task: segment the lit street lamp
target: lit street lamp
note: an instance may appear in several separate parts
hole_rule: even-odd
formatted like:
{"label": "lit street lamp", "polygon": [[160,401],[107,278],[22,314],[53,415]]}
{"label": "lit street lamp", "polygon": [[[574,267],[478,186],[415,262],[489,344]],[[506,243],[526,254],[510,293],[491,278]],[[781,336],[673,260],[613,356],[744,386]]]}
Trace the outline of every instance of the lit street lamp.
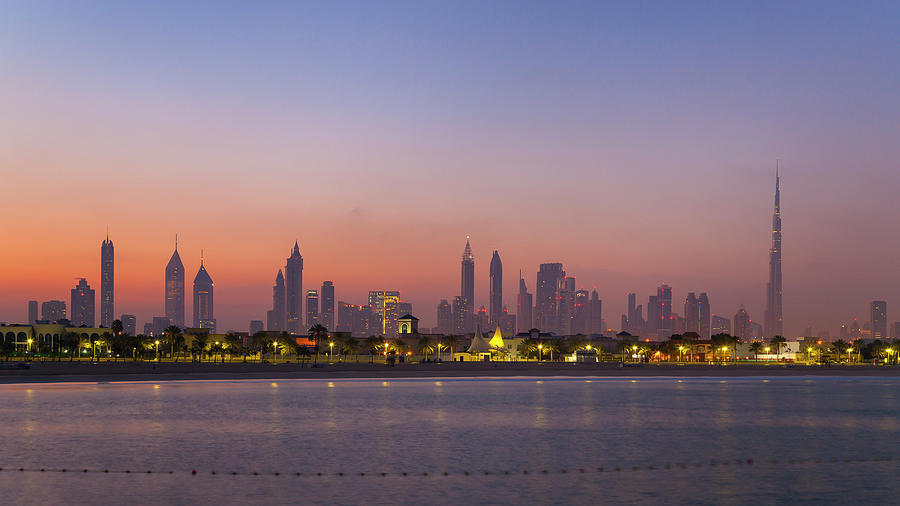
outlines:
{"label": "lit street lamp", "polygon": [[156,360],[158,363],[160,358],[159,353],[159,346],[160,342],[159,340],[155,340],[156,350]]}
{"label": "lit street lamp", "polygon": [[543,345],[541,344],[538,345],[539,355],[539,362],[542,361],[542,351]]}

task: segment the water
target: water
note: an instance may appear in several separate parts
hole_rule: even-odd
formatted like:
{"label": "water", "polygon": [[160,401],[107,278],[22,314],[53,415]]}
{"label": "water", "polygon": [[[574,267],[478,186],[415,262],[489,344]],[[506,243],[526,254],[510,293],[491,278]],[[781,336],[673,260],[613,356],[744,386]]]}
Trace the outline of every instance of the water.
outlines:
{"label": "water", "polygon": [[[900,460],[881,460],[900,455],[898,378],[774,378],[506,379],[486,379],[225,381],[93,384],[0,385],[0,500],[6,503],[129,503],[149,504],[244,503],[389,504],[400,503],[551,504],[611,502],[630,503],[844,503],[849,500],[888,504],[898,503]],[[14,471],[19,468],[69,469],[68,473]],[[97,473],[105,469],[132,473]]]}

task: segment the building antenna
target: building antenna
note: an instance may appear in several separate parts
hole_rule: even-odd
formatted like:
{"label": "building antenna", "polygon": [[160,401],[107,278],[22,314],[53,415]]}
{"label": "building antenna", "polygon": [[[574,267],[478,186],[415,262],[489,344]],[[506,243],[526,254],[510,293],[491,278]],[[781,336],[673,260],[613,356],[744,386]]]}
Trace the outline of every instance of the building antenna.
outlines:
{"label": "building antenna", "polygon": [[201,247],[201,268],[203,265],[203,250]]}

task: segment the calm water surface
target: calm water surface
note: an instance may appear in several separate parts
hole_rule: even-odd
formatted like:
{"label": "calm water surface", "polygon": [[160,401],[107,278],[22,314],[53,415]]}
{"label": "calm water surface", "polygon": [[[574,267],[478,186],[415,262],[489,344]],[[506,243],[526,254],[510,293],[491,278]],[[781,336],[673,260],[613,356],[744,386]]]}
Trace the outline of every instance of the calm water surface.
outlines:
{"label": "calm water surface", "polygon": [[[900,380],[888,378],[772,378],[508,379],[488,379],[224,381],[94,384],[0,385],[0,487],[3,503],[135,504],[264,503],[371,504],[411,503],[548,504],[613,502],[665,504],[824,503],[862,502],[888,504],[900,503],[900,398]],[[18,467],[148,471],[155,474],[47,473],[9,471]]]}

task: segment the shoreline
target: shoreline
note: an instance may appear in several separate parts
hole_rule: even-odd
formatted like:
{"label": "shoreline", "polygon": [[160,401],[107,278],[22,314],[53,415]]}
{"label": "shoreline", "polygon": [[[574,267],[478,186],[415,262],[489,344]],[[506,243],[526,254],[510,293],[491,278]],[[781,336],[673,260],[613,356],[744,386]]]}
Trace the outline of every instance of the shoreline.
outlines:
{"label": "shoreline", "polygon": [[604,377],[612,378],[653,377],[690,378],[713,377],[900,377],[900,366],[850,365],[826,367],[790,364],[740,364],[718,365],[696,364],[634,364],[622,367],[617,363],[581,364],[554,362],[514,362],[469,363],[449,362],[433,364],[399,364],[391,368],[383,364],[355,363],[321,363],[315,368],[312,364],[206,363],[191,363],[103,362],[99,363],[77,362],[31,362],[32,369],[0,369],[0,384],[100,382],[104,383],[150,381],[230,380],[251,379],[261,380],[308,379],[334,380],[349,379],[479,378],[483,379],[511,377]]}

